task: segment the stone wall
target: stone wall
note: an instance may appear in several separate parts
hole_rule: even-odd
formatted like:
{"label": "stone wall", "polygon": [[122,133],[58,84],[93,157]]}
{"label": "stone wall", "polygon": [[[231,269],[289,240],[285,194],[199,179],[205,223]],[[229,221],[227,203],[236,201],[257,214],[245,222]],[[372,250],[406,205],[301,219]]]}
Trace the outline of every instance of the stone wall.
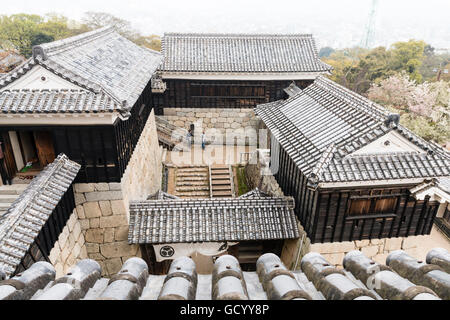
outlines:
{"label": "stone wall", "polygon": [[250,189],[257,188],[264,192],[277,196],[284,196],[284,194],[277,182],[274,176],[271,174],[269,166],[270,158],[269,154],[269,150],[265,149],[257,149],[250,157],[248,162],[245,167],[245,175]]}
{"label": "stone wall", "polygon": [[116,274],[127,259],[134,256],[141,256],[139,245],[128,245],[129,202],[133,200],[144,200],[150,194],[154,193],[161,187],[162,169],[162,148],[159,146],[153,110],[137,144],[120,183],[92,183],[74,184],[74,190],[78,220],[85,240],[85,244],[88,257],[97,261],[101,266],[104,277]]}
{"label": "stone wall", "polygon": [[81,224],[79,220],[78,210],[75,208],[66,224],[53,247],[49,255],[50,262],[55,266],[56,273],[56,277],[60,277],[67,273],[68,269],[80,260],[88,258],[87,247],[86,249],[84,233],[82,231]]}
{"label": "stone wall", "polygon": [[280,258],[286,267],[291,270],[299,270],[300,266],[301,258],[310,251],[310,240],[307,236],[306,232],[302,226],[299,221],[297,221],[299,230],[300,231],[300,235],[298,239],[293,239],[285,240],[283,245],[282,252]]}
{"label": "stone wall", "polygon": [[[257,118],[253,110],[248,108],[243,109],[235,108],[164,108],[164,118],[172,124],[178,127],[189,129],[191,124],[194,124],[196,128],[204,129],[207,136],[207,140],[214,144],[256,145],[258,140],[258,130],[261,120]],[[225,138],[228,137],[229,141]]]}
{"label": "stone wall", "polygon": [[161,188],[162,176],[162,164],[163,148],[159,146],[158,138],[155,119],[154,110],[152,110],[131,158],[129,162],[122,178],[121,183],[123,198],[127,204],[126,208],[128,209],[128,204],[130,200],[145,200],[147,196],[156,192]]}
{"label": "stone wall", "polygon": [[128,232],[127,203],[124,201],[121,183],[90,183],[88,184],[76,184],[74,189],[77,207],[78,218],[85,241],[88,257],[97,261],[101,265],[102,269],[103,275],[111,276],[119,271],[123,263],[131,256],[139,256],[139,250],[137,245],[128,245]]}
{"label": "stone wall", "polygon": [[388,254],[396,250],[403,250],[412,256],[418,258],[418,254],[417,250],[420,246],[421,242],[428,236],[424,235],[420,235],[418,236],[400,237],[379,239],[326,243],[321,243],[311,244],[310,249],[312,251],[321,253],[331,264],[342,267],[343,258],[347,252],[354,250],[358,250],[368,257],[379,263],[385,264]]}

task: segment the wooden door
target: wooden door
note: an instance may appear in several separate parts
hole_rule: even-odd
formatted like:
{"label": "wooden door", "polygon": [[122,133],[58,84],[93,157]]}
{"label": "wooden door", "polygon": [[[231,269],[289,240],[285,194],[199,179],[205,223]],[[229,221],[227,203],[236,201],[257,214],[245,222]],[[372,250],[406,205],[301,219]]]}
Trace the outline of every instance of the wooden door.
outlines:
{"label": "wooden door", "polygon": [[9,181],[3,181],[3,183],[6,183],[11,180],[16,174],[18,169],[17,168],[12,148],[8,132],[3,132],[1,135],[2,145],[4,156],[4,168],[1,169],[5,169],[6,177],[4,177],[4,179]]}
{"label": "wooden door", "polygon": [[51,133],[46,131],[34,131],[34,137],[38,156],[41,167],[44,167],[51,163],[55,160],[55,154],[53,140]]}

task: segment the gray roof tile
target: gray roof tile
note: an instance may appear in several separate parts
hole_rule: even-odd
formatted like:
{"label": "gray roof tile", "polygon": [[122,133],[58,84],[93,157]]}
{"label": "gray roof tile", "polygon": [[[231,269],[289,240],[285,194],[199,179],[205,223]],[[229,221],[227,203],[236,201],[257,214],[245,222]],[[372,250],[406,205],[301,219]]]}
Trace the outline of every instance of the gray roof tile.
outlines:
{"label": "gray roof tile", "polygon": [[431,264],[426,264],[411,257],[402,251],[395,251],[388,256],[387,262],[388,266],[375,262],[368,258],[360,251],[350,251],[345,257],[343,263],[345,269],[333,267],[321,254],[313,252],[306,254],[301,261],[301,270],[293,271],[288,270],[279,257],[272,253],[267,253],[259,257],[256,264],[256,272],[243,272],[236,258],[229,255],[223,255],[216,259],[212,274],[197,274],[196,265],[190,257],[181,257],[173,260],[167,275],[149,275],[146,263],[140,258],[134,257],[127,260],[119,272],[110,279],[99,278],[100,270],[96,262],[88,259],[79,261],[65,276],[55,280],[55,269],[47,262],[37,262],[21,274],[16,276],[9,281],[0,281],[0,300],[7,299],[27,300],[31,298],[36,300],[49,299],[60,300],[64,299],[137,300],[227,300],[231,299],[246,300],[374,300],[448,300],[450,274],[438,265],[443,261],[450,262],[446,249],[439,248],[430,250]]}
{"label": "gray roof tile", "polygon": [[292,198],[264,198],[203,199],[163,200],[150,200],[130,203],[130,223],[128,239],[129,243],[166,243],[234,241],[257,240],[284,239],[298,238],[299,233],[293,210],[294,206]]}
{"label": "gray roof tile", "polygon": [[328,72],[332,67],[322,62],[318,57],[315,41],[311,35],[305,34],[282,35],[246,34],[192,34],[166,33],[162,39],[162,51],[165,59],[160,67],[161,71],[178,72],[213,72],[236,73],[242,72],[249,73]]}
{"label": "gray roof tile", "polygon": [[12,274],[23,258],[58,203],[72,183],[80,169],[80,165],[69,160],[66,155],[60,154],[57,158],[35,177],[29,185],[13,203],[9,209],[0,217],[0,268],[8,275]]}

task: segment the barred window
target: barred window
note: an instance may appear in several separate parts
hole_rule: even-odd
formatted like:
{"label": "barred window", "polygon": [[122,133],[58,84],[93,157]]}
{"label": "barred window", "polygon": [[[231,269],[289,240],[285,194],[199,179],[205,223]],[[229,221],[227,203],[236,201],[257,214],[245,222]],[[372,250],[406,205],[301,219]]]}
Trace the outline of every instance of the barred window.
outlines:
{"label": "barred window", "polygon": [[350,199],[351,202],[349,206],[348,213],[346,213],[350,216],[354,216],[374,214],[379,214],[394,213],[397,203],[397,197],[388,197],[384,198],[380,198],[358,199]]}

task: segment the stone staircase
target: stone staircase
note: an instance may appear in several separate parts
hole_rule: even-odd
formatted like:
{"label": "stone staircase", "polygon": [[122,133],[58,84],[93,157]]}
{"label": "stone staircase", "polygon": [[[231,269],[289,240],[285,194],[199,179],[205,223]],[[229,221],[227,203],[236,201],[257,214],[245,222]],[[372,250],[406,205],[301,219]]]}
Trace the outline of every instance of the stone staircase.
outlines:
{"label": "stone staircase", "polygon": [[207,166],[180,166],[176,168],[175,177],[175,195],[181,198],[210,198],[209,171]]}
{"label": "stone staircase", "polygon": [[214,165],[210,167],[210,173],[211,181],[210,179],[211,189],[211,198],[230,198],[234,196],[234,192],[232,175],[230,166],[226,165]]}
{"label": "stone staircase", "polygon": [[14,184],[12,185],[6,185],[0,186],[0,216],[6,212],[11,205],[20,195],[28,185],[29,184]]}

